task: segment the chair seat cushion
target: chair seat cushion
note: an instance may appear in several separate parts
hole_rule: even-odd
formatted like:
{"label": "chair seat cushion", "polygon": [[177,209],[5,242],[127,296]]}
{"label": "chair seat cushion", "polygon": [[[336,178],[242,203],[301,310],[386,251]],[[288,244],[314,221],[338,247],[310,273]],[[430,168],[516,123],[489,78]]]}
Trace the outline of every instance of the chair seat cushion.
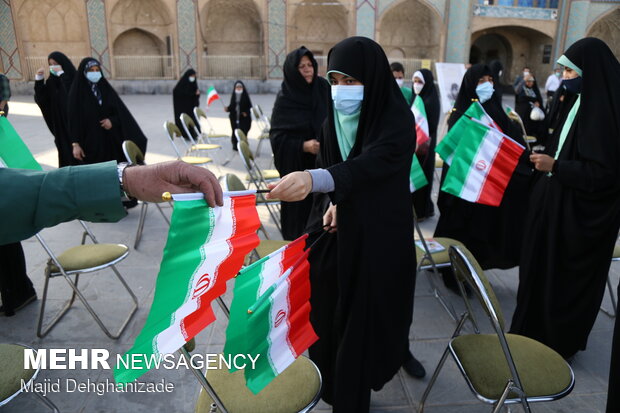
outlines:
{"label": "chair seat cushion", "polygon": [[[563,358],[555,351],[543,344],[527,337],[511,334],[506,334],[509,347],[527,397],[535,397],[557,395],[569,390],[572,382],[572,376],[571,369]],[[493,400],[499,399],[504,388],[511,375],[497,335],[493,334],[471,334],[457,337],[451,341],[450,346],[476,391],[485,398]],[[510,397],[517,397],[514,393]]]}
{"label": "chair seat cushion", "polygon": [[[451,245],[455,245],[462,246],[463,244],[459,241],[449,238],[436,237],[432,239],[440,244],[444,247],[444,250],[432,253],[431,254],[434,261],[436,265],[444,265],[450,263],[450,259],[448,254],[448,250]],[[416,258],[419,264],[424,255],[425,251],[421,248],[416,245]],[[423,268],[430,267],[430,263],[428,261],[421,267]]]}
{"label": "chair seat cushion", "polygon": [[284,246],[288,244],[290,241],[274,240],[261,240],[258,246],[255,248],[259,258],[262,258]]}
{"label": "chair seat cushion", "polygon": [[[127,255],[129,250],[127,246],[122,244],[88,244],[86,245],[81,245],[68,249],[58,256],[58,260],[67,272],[89,269],[102,266],[123,258]],[[50,269],[52,273],[60,273],[59,269],[55,264],[51,264]]]}
{"label": "chair seat cushion", "polygon": [[192,150],[209,150],[220,149],[221,147],[221,145],[215,144],[195,144],[191,146]]}
{"label": "chair seat cushion", "polygon": [[617,243],[614,247],[613,255],[612,259],[616,259],[616,260],[620,259],[620,245],[617,245]]}
{"label": "chair seat cushion", "polygon": [[[279,179],[280,177],[279,172],[276,170],[261,170],[262,175],[265,180],[272,180]],[[251,179],[250,174],[246,175],[246,181],[250,181]]]}
{"label": "chair seat cushion", "polygon": [[212,159],[207,157],[197,156],[184,156],[180,159],[184,162],[195,165],[200,164],[204,164],[212,162]]}
{"label": "chair seat cushion", "polygon": [[[304,356],[300,357],[258,394],[254,395],[246,386],[243,370],[230,373],[225,369],[207,370],[206,377],[220,399],[230,413],[286,413],[299,412],[316,401],[321,389],[321,383],[320,376],[316,367],[311,361]],[[199,413],[208,413],[213,399],[202,389],[194,412]]]}
{"label": "chair seat cushion", "polygon": [[0,402],[11,396],[21,389],[21,379],[27,382],[32,378],[36,371],[35,369],[24,369],[24,349],[28,348],[20,345],[0,343]]}

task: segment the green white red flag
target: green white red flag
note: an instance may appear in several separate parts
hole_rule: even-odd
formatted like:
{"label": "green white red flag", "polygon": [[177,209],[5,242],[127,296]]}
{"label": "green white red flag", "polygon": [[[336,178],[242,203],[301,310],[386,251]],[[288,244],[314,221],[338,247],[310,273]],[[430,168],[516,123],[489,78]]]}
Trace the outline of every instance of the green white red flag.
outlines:
{"label": "green white red flag", "polygon": [[485,124],[502,132],[501,128],[496,123],[486,112],[479,101],[475,100],[467,110],[452,127],[437,146],[436,151],[444,162],[449,165],[451,164],[456,149],[462,139],[461,132],[463,130],[464,118],[473,118]]}
{"label": "green white red flag", "polygon": [[417,157],[418,156],[414,153],[409,177],[410,189],[411,194],[424,186],[428,184],[426,177]]}
{"label": "green white red flag", "polygon": [[318,339],[309,319],[310,311],[310,296],[309,265],[307,258],[310,250],[306,250],[300,260],[285,272],[259,299],[248,311],[248,333],[246,337],[250,354],[260,354],[253,369],[245,369],[246,384],[251,391],[256,394],[266,387],[272,380],[289,366]]}
{"label": "green white red flag", "polygon": [[4,167],[20,169],[42,170],[42,168],[33,156],[28,148],[22,140],[6,117],[0,115],[0,167]]}
{"label": "green white red flag", "polygon": [[212,102],[221,98],[213,86],[212,86],[208,88],[207,93],[207,106],[210,106]]}
{"label": "green white red flag", "polygon": [[[248,354],[248,347],[246,337],[248,333],[248,309],[289,269],[303,256],[308,234],[304,235],[241,270],[235,279],[234,296],[230,309],[230,314],[224,350],[224,355]],[[230,371],[236,370],[233,362]]]}
{"label": "green white red flag", "polygon": [[423,100],[418,94],[416,97],[411,108],[415,118],[416,138],[417,147],[421,146],[430,140],[429,127],[427,117]]}
{"label": "green white red flag", "polygon": [[[149,359],[161,357],[165,354],[173,353],[215,320],[211,302],[226,291],[226,282],[237,274],[247,254],[259,244],[256,232],[260,224],[255,205],[255,191],[225,192],[223,207],[209,208],[204,199],[197,199],[194,194],[173,195],[175,201],[168,238],[164,251],[156,286],[154,298],[146,323],[133,346],[123,357],[137,354],[141,358]],[[125,383],[135,380],[147,371],[148,367],[129,369],[121,365],[115,368],[114,375],[116,381]]]}
{"label": "green white red flag", "polygon": [[474,119],[470,119],[465,115],[451,128],[461,135],[461,142],[456,149],[453,159],[441,189],[446,192],[468,201],[493,206],[499,206],[506,188],[515,169],[524,147],[496,129]]}

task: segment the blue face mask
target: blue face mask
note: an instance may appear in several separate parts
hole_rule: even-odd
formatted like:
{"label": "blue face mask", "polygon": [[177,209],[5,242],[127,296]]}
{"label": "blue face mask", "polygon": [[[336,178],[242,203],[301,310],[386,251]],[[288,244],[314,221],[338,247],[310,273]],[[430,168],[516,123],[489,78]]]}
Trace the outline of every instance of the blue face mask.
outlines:
{"label": "blue face mask", "polygon": [[351,115],[359,111],[364,97],[364,85],[331,85],[331,92],[334,104],[334,108],[339,112],[345,115]]}
{"label": "blue face mask", "polygon": [[562,81],[562,85],[565,89],[574,94],[577,94],[581,92],[582,84],[582,78],[583,77],[579,76],[578,77],[571,79],[565,79]]}
{"label": "blue face mask", "polygon": [[102,76],[101,72],[88,72],[86,73],[86,77],[90,82],[94,83],[97,83],[102,77]]}
{"label": "blue face mask", "polygon": [[476,88],[476,93],[479,99],[480,103],[484,103],[489,100],[492,96],[494,92],[494,90],[493,86],[491,82],[488,81],[481,84],[479,84]]}

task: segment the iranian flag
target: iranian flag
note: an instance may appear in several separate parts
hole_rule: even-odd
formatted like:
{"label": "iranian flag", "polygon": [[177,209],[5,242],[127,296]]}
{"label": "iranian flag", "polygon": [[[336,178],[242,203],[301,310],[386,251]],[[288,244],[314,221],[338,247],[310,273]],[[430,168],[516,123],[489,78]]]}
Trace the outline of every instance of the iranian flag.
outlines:
{"label": "iranian flag", "polygon": [[418,94],[415,99],[411,108],[414,115],[415,120],[416,138],[416,142],[418,147],[422,145],[430,140],[429,127],[427,117],[423,100]]}
{"label": "iranian flag", "polygon": [[[235,279],[234,296],[231,306],[229,322],[226,334],[226,342],[223,353],[227,355],[247,354],[248,348],[245,335],[249,334],[247,322],[248,316],[247,310],[289,269],[303,256],[305,244],[308,234],[304,235],[241,270]],[[230,372],[237,370],[232,363]]]}
{"label": "iranian flag", "polygon": [[272,380],[289,366],[318,339],[309,319],[310,311],[310,294],[309,265],[307,258],[310,250],[306,250],[298,262],[286,271],[275,284],[270,287],[248,311],[248,326],[246,338],[250,354],[261,355],[256,362],[255,369],[245,369],[246,384],[251,391],[256,394],[266,387]]}
{"label": "iranian flag", "polygon": [[461,127],[462,140],[455,152],[452,162],[441,189],[446,192],[468,201],[493,206],[499,206],[505,190],[518,162],[519,158],[524,151],[524,147],[494,128],[490,127],[479,121],[464,116],[458,121],[463,123]]}
{"label": "iranian flag", "polygon": [[501,128],[496,123],[486,112],[479,101],[475,100],[467,110],[452,127],[437,146],[436,151],[446,164],[450,165],[456,149],[461,141],[464,125],[469,124],[463,119],[470,118],[475,119],[490,127],[502,132]]}
{"label": "iranian flag", "polygon": [[[215,320],[211,302],[226,291],[226,282],[237,274],[247,254],[259,244],[256,232],[260,224],[255,205],[255,191],[225,192],[223,206],[211,208],[194,194],[173,195],[175,201],[168,238],[164,251],[156,286],[153,302],[146,323],[131,349],[124,355],[123,359],[135,357],[147,360],[160,359],[165,354],[173,353]],[[130,369],[120,364],[115,367],[114,376],[116,381],[126,383],[134,380],[154,366],[145,364],[142,368]]]}
{"label": "iranian flag", "polygon": [[42,168],[33,156],[28,148],[22,140],[6,117],[0,115],[0,166],[4,167],[20,169],[42,170]]}
{"label": "iranian flag", "polygon": [[428,184],[428,182],[424,174],[424,172],[420,164],[416,154],[414,154],[409,177],[410,189],[411,194],[416,191],[422,187]]}
{"label": "iranian flag", "polygon": [[221,98],[213,86],[212,86],[208,88],[207,93],[207,106],[210,106],[212,102]]}

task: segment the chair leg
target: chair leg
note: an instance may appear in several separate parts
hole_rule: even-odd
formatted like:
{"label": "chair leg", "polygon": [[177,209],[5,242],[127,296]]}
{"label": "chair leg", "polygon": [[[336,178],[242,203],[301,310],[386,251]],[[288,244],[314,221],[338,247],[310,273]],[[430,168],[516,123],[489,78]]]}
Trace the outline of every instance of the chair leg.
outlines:
{"label": "chair leg", "polygon": [[446,348],[430,380],[428,385],[424,392],[419,405],[418,412],[421,413],[423,412],[426,399],[427,399],[431,389],[435,382],[438,376],[440,371],[444,365],[450,351],[447,345]]}
{"label": "chair leg", "polygon": [[264,139],[259,139],[256,150],[256,157],[258,158],[260,156],[260,152],[261,146],[263,142],[266,139],[262,138]]}
{"label": "chair leg", "polygon": [[[458,322],[458,318],[454,309],[450,303],[446,301],[445,297],[441,293],[434,281],[433,277],[431,276],[431,272],[425,270],[426,275],[430,285],[431,285],[431,290],[434,296],[440,303],[450,316],[454,320],[452,321]],[[432,273],[438,278],[439,274],[437,270],[433,265]]]}
{"label": "chair leg", "polygon": [[155,203],[155,205],[164,219],[168,225],[170,225],[170,221],[168,217],[166,215],[163,210],[158,203]]}
{"label": "chair leg", "polygon": [[613,287],[608,273],[607,280],[607,286],[612,304],[612,309],[610,310],[605,309],[601,304],[600,310],[610,317],[614,319],[617,315],[617,299],[615,295]]}
{"label": "chair leg", "polygon": [[35,391],[34,393],[38,400],[49,408],[55,413],[59,413],[59,409],[55,406],[55,404],[51,402],[48,398]]}
{"label": "chair leg", "polygon": [[[44,288],[43,295],[41,301],[41,305],[39,313],[39,317],[37,325],[37,336],[40,338],[44,338],[68,311],[71,308],[76,296],[75,291],[73,291],[70,299],[66,301],[62,308],[55,315],[46,328],[43,328],[43,323],[50,276],[47,268],[46,270]],[[75,283],[77,284],[78,279],[79,275],[76,275],[76,279]]]}
{"label": "chair leg", "polygon": [[143,230],[146,215],[148,208],[148,203],[143,201],[141,209],[138,226],[134,243],[134,249],[138,249],[138,246],[140,242]]}
{"label": "chair leg", "polygon": [[276,227],[282,236],[282,229],[281,229],[279,217],[278,218],[274,211],[272,211],[271,206],[268,204],[266,204],[268,211],[270,215],[273,220]]}

